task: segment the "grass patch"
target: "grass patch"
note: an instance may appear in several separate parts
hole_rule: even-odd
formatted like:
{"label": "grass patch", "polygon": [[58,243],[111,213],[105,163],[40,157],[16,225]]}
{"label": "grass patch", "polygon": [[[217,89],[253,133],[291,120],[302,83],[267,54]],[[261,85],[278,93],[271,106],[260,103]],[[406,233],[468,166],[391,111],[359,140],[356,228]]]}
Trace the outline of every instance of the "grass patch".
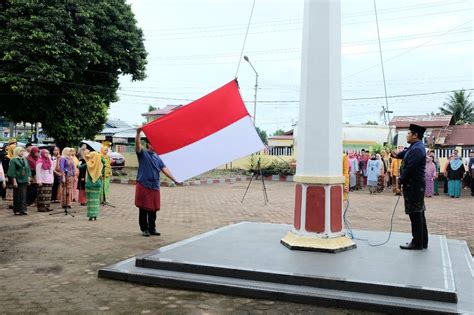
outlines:
{"label": "grass patch", "polygon": [[[230,177],[234,177],[238,175],[249,175],[248,171],[240,169],[214,169],[188,180],[212,179],[226,178]],[[113,178],[124,179],[136,179],[138,168],[127,168],[127,167],[120,171],[114,171]],[[168,182],[168,178],[165,175],[161,175],[161,179]]]}

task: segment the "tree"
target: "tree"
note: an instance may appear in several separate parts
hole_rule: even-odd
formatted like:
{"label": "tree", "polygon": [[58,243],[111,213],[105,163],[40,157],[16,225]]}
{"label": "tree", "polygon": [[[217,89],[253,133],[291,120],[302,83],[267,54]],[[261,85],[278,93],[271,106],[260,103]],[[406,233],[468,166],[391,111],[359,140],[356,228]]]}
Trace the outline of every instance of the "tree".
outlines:
{"label": "tree", "polygon": [[273,134],[273,136],[277,136],[284,135],[285,133],[285,131],[281,129],[276,130]]}
{"label": "tree", "polygon": [[379,124],[375,121],[370,121],[370,120],[366,122],[366,125],[377,125]]}
{"label": "tree", "polygon": [[148,113],[149,112],[153,111],[157,109],[158,108],[151,105],[149,105],[148,109]]}
{"label": "tree", "polygon": [[91,138],[103,128],[110,103],[117,100],[118,79],[120,75],[129,74],[132,80],[141,80],[145,79],[146,52],[144,47],[142,31],[137,28],[135,19],[130,7],[125,0],[108,1],[104,0],[68,1],[15,1],[8,0],[0,2],[0,91],[2,98],[0,106],[0,114],[13,121],[40,122],[48,135],[54,137],[57,145],[61,146],[74,145],[84,138]]}
{"label": "tree", "polygon": [[258,127],[255,127],[257,132],[259,135],[263,143],[268,144],[268,139],[266,131],[263,130]]}
{"label": "tree", "polygon": [[474,121],[474,110],[473,103],[474,102],[470,101],[471,93],[466,95],[465,90],[459,90],[461,91],[456,91],[448,97],[448,102],[444,102],[442,107],[438,107],[443,115],[452,115],[454,119],[455,124],[472,124]]}

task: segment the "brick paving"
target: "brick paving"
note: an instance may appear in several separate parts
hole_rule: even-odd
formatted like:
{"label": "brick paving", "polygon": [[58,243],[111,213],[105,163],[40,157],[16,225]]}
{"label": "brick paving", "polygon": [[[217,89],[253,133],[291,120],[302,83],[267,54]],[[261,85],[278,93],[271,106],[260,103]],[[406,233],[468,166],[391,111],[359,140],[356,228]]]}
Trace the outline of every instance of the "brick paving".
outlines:
{"label": "brick paving", "polygon": [[[253,183],[243,205],[241,201],[247,182],[231,184],[162,188],[162,207],[157,220],[162,236],[145,238],[139,233],[137,221],[137,209],[133,206],[134,186],[115,184],[111,186],[111,201],[117,208],[104,207],[97,221],[87,221],[85,207],[74,206],[76,218],[60,214],[52,216],[29,209],[29,216],[13,216],[12,211],[7,209],[5,202],[0,201],[0,313],[45,313],[180,314],[371,314],[366,312],[243,298],[198,292],[144,286],[97,278],[97,270],[104,266],[157,248],[221,226],[242,221],[281,223],[291,223],[293,218],[294,184],[282,182],[266,182],[270,203],[264,207],[261,183]],[[465,192],[459,200],[441,196],[427,199],[427,217],[430,234],[447,234],[449,238],[465,239],[474,252],[474,199]],[[389,230],[390,216],[397,198],[388,192],[373,196],[364,191],[351,193],[348,217],[354,229]],[[394,220],[394,231],[409,232],[409,221],[400,202]]]}

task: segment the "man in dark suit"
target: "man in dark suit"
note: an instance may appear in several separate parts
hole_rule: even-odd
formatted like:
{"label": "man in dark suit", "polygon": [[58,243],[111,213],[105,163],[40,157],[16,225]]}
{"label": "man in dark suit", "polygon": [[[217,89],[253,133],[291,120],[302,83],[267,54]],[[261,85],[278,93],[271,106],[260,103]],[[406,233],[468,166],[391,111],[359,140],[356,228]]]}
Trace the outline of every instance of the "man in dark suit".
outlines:
{"label": "man in dark suit", "polygon": [[424,198],[425,188],[425,178],[426,150],[422,141],[425,128],[411,123],[407,137],[407,141],[410,145],[408,148],[394,155],[395,158],[403,159],[403,163],[400,174],[399,183],[402,187],[406,214],[410,216],[412,235],[412,241],[399,247],[402,249],[409,250],[420,250],[428,247],[428,232],[426,223]]}

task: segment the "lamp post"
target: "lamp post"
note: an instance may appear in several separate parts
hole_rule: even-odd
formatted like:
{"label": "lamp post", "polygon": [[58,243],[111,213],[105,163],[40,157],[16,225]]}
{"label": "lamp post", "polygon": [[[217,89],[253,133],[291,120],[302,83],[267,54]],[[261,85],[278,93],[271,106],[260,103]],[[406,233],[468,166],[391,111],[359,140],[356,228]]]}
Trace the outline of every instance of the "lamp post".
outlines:
{"label": "lamp post", "polygon": [[252,64],[249,59],[248,56],[244,56],[244,60],[247,61],[252,68],[255,73],[256,77],[255,84],[254,101],[254,111],[253,116],[254,126],[256,123],[256,110],[257,98],[258,80],[258,76],[259,76],[257,72]]}

